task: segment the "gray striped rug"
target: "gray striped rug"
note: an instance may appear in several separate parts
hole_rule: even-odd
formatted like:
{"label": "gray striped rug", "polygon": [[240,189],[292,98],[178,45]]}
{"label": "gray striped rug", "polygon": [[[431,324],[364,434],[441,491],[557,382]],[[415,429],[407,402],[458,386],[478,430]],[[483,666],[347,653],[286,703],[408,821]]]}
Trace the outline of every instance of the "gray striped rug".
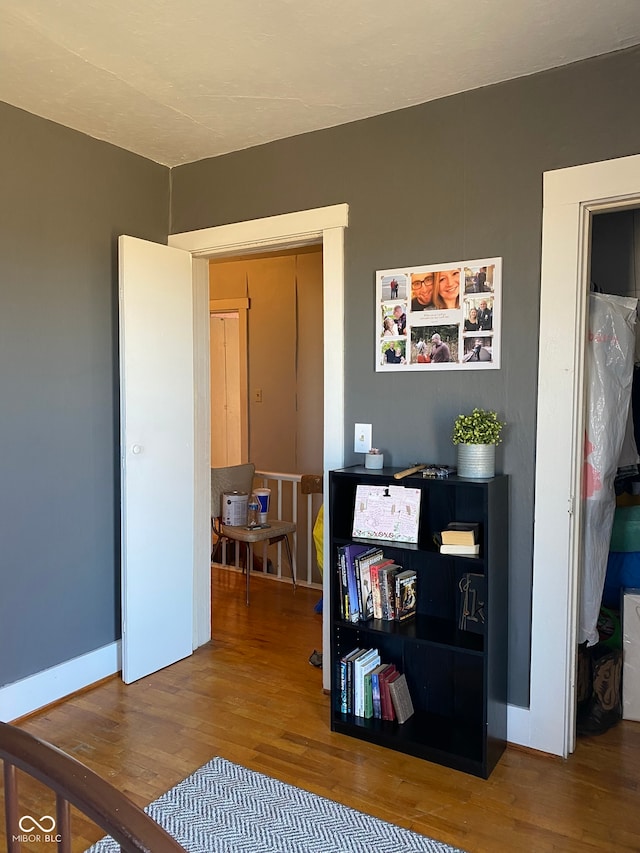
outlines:
{"label": "gray striped rug", "polygon": [[[458,849],[394,825],[219,758],[215,758],[144,809],[191,853],[373,853],[465,853]],[[117,853],[119,846],[110,838],[103,838],[87,853]]]}

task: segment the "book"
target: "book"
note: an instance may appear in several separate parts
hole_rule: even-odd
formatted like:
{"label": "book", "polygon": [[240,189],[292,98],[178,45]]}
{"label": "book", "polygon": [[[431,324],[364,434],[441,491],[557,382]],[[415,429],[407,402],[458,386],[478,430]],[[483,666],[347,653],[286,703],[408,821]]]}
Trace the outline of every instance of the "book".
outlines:
{"label": "book", "polygon": [[355,716],[364,717],[365,706],[364,693],[364,676],[373,669],[380,663],[380,655],[378,649],[369,649],[363,655],[359,656],[354,660],[353,683],[353,712]]}
{"label": "book", "polygon": [[380,720],[382,717],[381,706],[380,683],[379,678],[381,674],[390,665],[386,663],[380,663],[371,673],[372,704],[373,708],[373,717]]}
{"label": "book", "polygon": [[362,653],[362,649],[356,648],[340,658],[339,665],[340,704],[340,712],[345,714],[348,713],[349,701],[348,702],[349,685],[348,668],[349,660],[358,654]]}
{"label": "book", "polygon": [[382,619],[386,621],[393,621],[395,618],[395,590],[394,577],[397,572],[401,570],[401,567],[394,563],[382,568],[379,572],[380,591],[381,599]]}
{"label": "book", "polygon": [[344,556],[346,569],[348,592],[348,613],[345,617],[347,621],[356,622],[359,620],[360,616],[358,592],[358,586],[356,578],[354,561],[356,557],[368,550],[367,546],[352,543],[341,547],[340,549]]}
{"label": "book", "polygon": [[364,667],[363,687],[364,701],[364,707],[363,716],[367,719],[374,717],[373,710],[373,672],[381,666],[379,653],[377,653],[377,663],[369,669],[368,665]]}
{"label": "book", "polygon": [[445,529],[441,531],[441,542],[445,545],[474,545],[478,543],[479,533],[480,527],[479,523],[455,522],[451,522]]}
{"label": "book", "polygon": [[374,616],[370,568],[372,564],[380,560],[383,556],[382,549],[375,547],[368,550],[355,558],[356,574],[358,581],[360,594],[359,599],[360,615],[360,619],[365,621],[370,619]]}
{"label": "book", "polygon": [[395,592],[396,612],[395,616],[398,621],[404,621],[416,615],[417,606],[417,573],[411,569],[398,572],[395,576]]}
{"label": "book", "polygon": [[356,649],[353,654],[349,655],[347,659],[346,680],[346,686],[345,690],[346,694],[346,713],[352,714],[354,709],[354,673],[355,661],[365,654],[367,650],[361,649]]}
{"label": "book", "polygon": [[364,674],[364,713],[363,715],[365,719],[369,719],[373,717],[372,679],[372,675],[371,672]]}
{"label": "book", "polygon": [[389,683],[399,675],[395,666],[392,663],[379,677],[381,700],[381,705],[382,719],[391,721],[395,719],[395,712],[391,698],[390,693]]}
{"label": "book", "polygon": [[398,723],[402,724],[414,714],[414,710],[405,675],[402,674],[389,683],[389,690],[393,706]]}
{"label": "book", "polygon": [[379,575],[379,570],[386,566],[394,564],[392,559],[382,559],[370,565],[370,571],[373,605],[373,617],[376,619],[382,619],[382,610]]}
{"label": "book", "polygon": [[440,546],[440,553],[444,554],[460,556],[469,556],[467,557],[479,556],[479,544],[471,545],[462,545],[458,544],[454,545],[446,545],[444,544]]}
{"label": "book", "polygon": [[338,569],[339,577],[340,599],[340,615],[343,620],[348,620],[349,612],[349,606],[348,587],[346,567],[346,556],[342,548],[338,548]]}

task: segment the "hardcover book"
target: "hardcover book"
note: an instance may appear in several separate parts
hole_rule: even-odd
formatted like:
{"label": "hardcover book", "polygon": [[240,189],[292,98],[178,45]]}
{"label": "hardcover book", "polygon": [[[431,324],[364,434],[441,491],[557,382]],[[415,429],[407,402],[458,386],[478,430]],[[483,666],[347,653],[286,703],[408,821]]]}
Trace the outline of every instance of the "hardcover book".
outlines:
{"label": "hardcover book", "polygon": [[440,546],[440,553],[443,554],[459,556],[475,557],[479,556],[479,544],[471,545],[462,545],[458,544],[454,545],[446,545],[444,544]]}
{"label": "hardcover book", "polygon": [[380,662],[380,655],[378,649],[369,649],[365,653],[354,660],[354,686],[353,713],[357,716],[364,717],[365,713],[365,705],[364,676],[376,667]]}
{"label": "hardcover book", "polygon": [[414,714],[414,709],[406,680],[406,676],[402,674],[389,683],[389,690],[398,723],[401,724],[405,722]]}
{"label": "hardcover book", "polygon": [[391,664],[379,677],[381,697],[381,701],[382,719],[392,721],[395,719],[395,712],[390,694],[390,682],[399,676],[395,665]]}
{"label": "hardcover book", "polygon": [[441,532],[441,543],[447,545],[473,545],[478,543],[480,523],[452,522]]}

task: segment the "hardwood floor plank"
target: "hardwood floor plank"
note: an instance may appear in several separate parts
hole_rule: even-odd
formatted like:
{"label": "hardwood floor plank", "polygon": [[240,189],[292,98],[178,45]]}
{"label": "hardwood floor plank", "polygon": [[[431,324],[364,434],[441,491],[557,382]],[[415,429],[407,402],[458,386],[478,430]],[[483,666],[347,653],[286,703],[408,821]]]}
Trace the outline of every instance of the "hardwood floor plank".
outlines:
{"label": "hardwood floor plank", "polygon": [[[601,737],[579,740],[575,754],[568,761],[512,747],[508,748],[488,781],[486,781],[329,731],[329,697],[322,692],[322,673],[307,662],[312,650],[321,648],[321,618],[312,611],[319,592],[253,577],[251,606],[244,605],[244,579],[241,574],[213,569],[213,640],[187,659],[127,687],[115,677],[23,721],[20,725],[72,754],[124,791],[139,805],[145,805],[216,755],[475,853],[604,853],[637,853],[640,848],[640,770],[640,723],[623,722]],[[80,834],[73,844],[74,853],[85,849],[103,833],[74,813],[73,826]],[[33,808],[45,808],[45,793],[23,783],[22,788]]]}

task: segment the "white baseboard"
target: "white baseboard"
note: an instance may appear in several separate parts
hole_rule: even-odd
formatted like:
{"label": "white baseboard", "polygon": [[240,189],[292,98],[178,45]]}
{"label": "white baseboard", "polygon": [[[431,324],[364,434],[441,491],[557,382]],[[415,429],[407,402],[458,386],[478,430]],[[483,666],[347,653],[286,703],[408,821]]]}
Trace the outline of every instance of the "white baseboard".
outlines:
{"label": "white baseboard", "polygon": [[507,741],[510,743],[530,747],[530,709],[508,704],[507,709]]}
{"label": "white baseboard", "polygon": [[121,670],[121,641],[116,641],[108,645],[35,674],[19,681],[0,688],[0,721],[10,722],[71,694]]}

